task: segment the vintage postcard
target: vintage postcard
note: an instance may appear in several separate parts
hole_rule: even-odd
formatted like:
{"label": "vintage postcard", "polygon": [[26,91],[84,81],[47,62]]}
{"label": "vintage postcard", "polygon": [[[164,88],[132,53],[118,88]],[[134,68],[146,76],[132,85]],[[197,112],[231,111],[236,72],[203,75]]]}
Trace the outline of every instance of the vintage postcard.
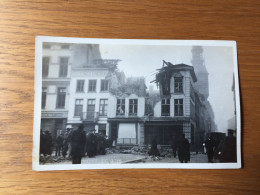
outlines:
{"label": "vintage postcard", "polygon": [[236,41],[160,40],[139,40],[70,38],[37,36],[36,41],[35,68],[35,101],[33,151],[33,169],[38,171],[47,170],[103,169],[142,168],[220,169],[232,169],[241,168],[241,130],[239,86]]}

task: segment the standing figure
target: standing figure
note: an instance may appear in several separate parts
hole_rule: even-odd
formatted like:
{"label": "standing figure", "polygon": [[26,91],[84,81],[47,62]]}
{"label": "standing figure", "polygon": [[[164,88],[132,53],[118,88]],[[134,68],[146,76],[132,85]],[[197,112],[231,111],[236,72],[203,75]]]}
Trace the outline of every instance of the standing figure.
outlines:
{"label": "standing figure", "polygon": [[178,148],[178,157],[180,162],[183,163],[183,162],[188,163],[186,162],[190,161],[190,145],[188,140],[186,139],[184,134],[183,133],[179,141]]}
{"label": "standing figure", "polygon": [[45,131],[45,136],[46,142],[45,140],[46,149],[45,153],[49,155],[53,154],[52,153],[52,137],[49,131],[47,131],[49,130]]}
{"label": "standing figure", "polygon": [[171,147],[173,151],[174,158],[176,158],[177,148],[178,143],[176,142],[178,142],[177,137],[178,136],[173,136]]}
{"label": "standing figure", "polygon": [[158,156],[160,155],[159,151],[157,147],[157,140],[156,142],[157,137],[156,135],[152,141],[151,146],[151,148],[148,152],[149,155]]}
{"label": "standing figure", "polygon": [[86,142],[86,136],[84,131],[83,130],[83,125],[80,125],[77,130],[73,131],[71,137],[71,148],[72,164],[81,164],[81,159],[84,155],[84,150]]}
{"label": "standing figure", "polygon": [[205,142],[205,146],[208,159],[209,164],[210,163],[213,163],[214,149],[215,144],[211,136],[208,136],[207,140]]}
{"label": "standing figure", "polygon": [[59,135],[56,139],[56,149],[55,156],[57,156],[55,157],[60,156],[60,152],[62,149],[63,142],[64,138],[63,139],[63,134]]}
{"label": "standing figure", "polygon": [[93,132],[95,131],[91,132],[87,135],[87,141],[86,146],[87,156],[90,157],[94,157],[97,153],[97,138],[95,134]]}
{"label": "standing figure", "polygon": [[234,130],[229,129],[228,132],[228,136],[225,138],[221,147],[220,158],[220,162],[237,162],[236,149],[236,139],[233,135]]}
{"label": "standing figure", "polygon": [[45,135],[43,131],[42,130],[41,128],[40,133],[40,154],[46,155],[45,154],[45,142],[46,138],[45,140]]}

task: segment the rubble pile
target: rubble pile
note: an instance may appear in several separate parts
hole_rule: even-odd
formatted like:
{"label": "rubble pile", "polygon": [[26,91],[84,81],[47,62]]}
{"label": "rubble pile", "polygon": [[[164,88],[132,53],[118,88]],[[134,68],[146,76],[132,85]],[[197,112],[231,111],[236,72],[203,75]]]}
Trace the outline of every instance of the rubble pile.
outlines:
{"label": "rubble pile", "polygon": [[67,160],[62,157],[57,157],[48,155],[46,156],[41,155],[40,158],[40,164],[53,163],[58,163],[63,161],[65,160]]}

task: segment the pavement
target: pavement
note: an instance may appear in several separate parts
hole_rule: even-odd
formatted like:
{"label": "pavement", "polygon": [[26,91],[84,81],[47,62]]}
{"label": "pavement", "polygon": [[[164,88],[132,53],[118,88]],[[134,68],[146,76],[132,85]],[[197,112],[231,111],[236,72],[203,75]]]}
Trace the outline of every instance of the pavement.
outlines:
{"label": "pavement", "polygon": [[[82,160],[82,164],[114,164],[133,163],[179,163],[178,157],[174,158],[173,156],[167,157],[157,157],[145,155],[133,154],[111,153],[113,154],[99,155],[91,158],[87,157],[83,157]],[[207,163],[207,155],[203,154],[199,154],[191,153],[190,159],[190,163]],[[50,162],[46,162],[45,164],[71,164],[71,160],[58,158],[60,159],[59,160]]]}

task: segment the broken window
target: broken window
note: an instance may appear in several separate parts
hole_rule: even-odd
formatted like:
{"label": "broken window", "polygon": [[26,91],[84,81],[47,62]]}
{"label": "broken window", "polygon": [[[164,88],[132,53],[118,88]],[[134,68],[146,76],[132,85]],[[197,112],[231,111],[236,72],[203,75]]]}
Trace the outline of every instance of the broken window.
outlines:
{"label": "broken window", "polygon": [[125,99],[117,99],[117,108],[116,115],[125,115]]}
{"label": "broken window", "polygon": [[183,99],[175,99],[174,102],[174,115],[177,116],[183,116]]}
{"label": "broken window", "polygon": [[161,104],[161,116],[170,116],[170,99],[162,99]]}
{"label": "broken window", "polygon": [[174,92],[177,93],[183,93],[183,78],[181,77],[175,77],[174,80]]}
{"label": "broken window", "polygon": [[134,115],[135,117],[137,114],[138,100],[136,99],[129,99],[129,115],[132,116]]}

